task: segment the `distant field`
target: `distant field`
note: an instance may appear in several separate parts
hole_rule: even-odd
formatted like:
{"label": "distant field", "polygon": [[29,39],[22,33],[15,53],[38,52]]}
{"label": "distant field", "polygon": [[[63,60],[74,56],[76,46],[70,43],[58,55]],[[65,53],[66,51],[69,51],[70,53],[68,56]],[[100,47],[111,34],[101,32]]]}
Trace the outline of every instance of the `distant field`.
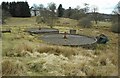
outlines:
{"label": "distant field", "polygon": [[81,28],[80,26],[76,26],[78,22],[78,21],[66,18],[61,18],[57,21],[59,21],[53,28],[59,29],[60,32],[69,32],[70,29],[76,29],[78,34],[95,37],[103,33],[109,38],[109,42],[106,44],[97,44],[96,49],[92,50],[93,49],[87,49],[79,47],[59,46],[47,44],[43,41],[37,38],[41,36],[42,35],[31,35],[27,32],[23,32],[26,28],[35,27],[40,27],[38,26],[44,27],[51,28],[45,24],[36,24],[35,21],[35,17],[30,17],[32,18],[9,18],[6,22],[6,24],[2,26],[2,30],[3,29],[11,28],[12,32],[10,33],[3,33],[2,36],[2,54],[3,58],[2,63],[3,71],[2,69],[3,75],[11,75],[30,76],[114,76],[118,75],[117,70],[118,72],[118,34],[111,32],[111,23],[109,22],[99,22],[97,27],[95,25],[91,28]]}
{"label": "distant field", "polygon": [[15,18],[10,18],[6,21],[6,25],[14,25],[12,26],[16,25],[18,26],[21,25],[28,25],[35,24],[35,17],[27,18],[17,18],[13,17]]}

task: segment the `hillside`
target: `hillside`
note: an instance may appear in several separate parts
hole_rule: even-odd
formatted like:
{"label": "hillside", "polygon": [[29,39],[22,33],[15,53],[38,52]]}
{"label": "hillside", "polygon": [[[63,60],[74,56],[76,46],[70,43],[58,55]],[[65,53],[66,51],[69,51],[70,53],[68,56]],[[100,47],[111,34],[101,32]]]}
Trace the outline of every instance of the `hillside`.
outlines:
{"label": "hillside", "polygon": [[51,28],[45,24],[36,24],[35,21],[35,17],[31,17],[33,18],[11,18],[7,20],[5,25],[2,26],[3,29],[10,28],[11,28],[12,32],[10,33],[3,33],[2,36],[3,41],[2,42],[2,59],[3,57],[2,64],[2,68],[3,68],[2,72],[4,76],[9,75],[31,76],[114,76],[118,75],[117,70],[118,72],[118,34],[111,32],[110,27],[111,27],[109,22],[100,22],[98,26],[94,26],[91,28],[83,28],[76,26],[76,25],[78,21],[72,19],[64,18],[60,18],[58,23],[60,24],[52,27],[60,30],[60,32],[65,32],[65,31],[69,32],[70,29],[76,29],[78,34],[95,37],[103,33],[109,38],[109,42],[106,44],[97,44],[96,49],[88,49],[80,47],[60,46],[53,45],[47,44],[46,43],[39,39],[37,38],[41,36],[42,35],[31,35],[27,32],[23,32],[26,28],[39,26],[44,27]]}
{"label": "hillside", "polygon": [[6,25],[19,25],[17,26],[22,25],[26,25],[35,24],[35,17],[27,18],[20,18],[12,17],[7,20],[6,21]]}

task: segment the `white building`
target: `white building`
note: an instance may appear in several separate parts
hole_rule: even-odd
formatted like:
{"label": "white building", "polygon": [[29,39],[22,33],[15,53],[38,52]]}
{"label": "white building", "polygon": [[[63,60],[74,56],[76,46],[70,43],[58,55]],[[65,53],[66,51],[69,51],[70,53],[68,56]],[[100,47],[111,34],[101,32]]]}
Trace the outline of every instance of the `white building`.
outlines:
{"label": "white building", "polygon": [[40,15],[40,11],[38,10],[31,10],[30,13],[31,11],[31,16],[35,16],[35,12],[37,17],[38,16]]}

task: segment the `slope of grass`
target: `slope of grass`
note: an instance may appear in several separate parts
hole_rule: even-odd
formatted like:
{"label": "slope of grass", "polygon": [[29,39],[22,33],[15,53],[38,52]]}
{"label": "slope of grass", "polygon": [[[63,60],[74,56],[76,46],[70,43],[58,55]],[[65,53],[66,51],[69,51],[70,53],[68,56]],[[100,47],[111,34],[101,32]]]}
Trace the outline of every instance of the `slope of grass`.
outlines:
{"label": "slope of grass", "polygon": [[[8,28],[10,25],[10,27],[12,30],[12,32],[10,33],[6,33],[2,34],[2,39],[3,39],[2,43],[3,49],[2,47],[3,62],[2,60],[3,68],[4,68],[3,75],[17,75],[36,76],[70,76],[105,76],[110,75],[115,76],[113,75],[118,75],[117,70],[118,72],[118,51],[118,35],[114,33],[113,33],[108,29],[110,29],[109,25],[108,27],[101,26],[95,27],[93,27],[89,29],[88,28],[74,27],[76,25],[77,21],[70,19],[61,18],[58,20],[62,21],[59,23],[63,24],[64,20],[70,24],[72,23],[72,25],[70,26],[65,25],[59,26],[54,26],[54,28],[56,28],[60,30],[62,32],[66,31],[69,32],[69,29],[76,29],[78,34],[80,34],[90,36],[94,36],[94,37],[102,33],[103,33],[108,36],[109,40],[110,41],[106,44],[99,44],[97,45],[95,50],[80,48],[82,47],[74,47],[62,46],[58,46],[46,44],[37,38],[41,36],[39,35],[31,36],[31,35],[25,32],[23,32],[24,28],[20,27],[21,25],[27,27],[31,24],[35,25],[34,22],[34,18],[12,18],[11,20],[10,18],[6,25],[3,26],[3,28]],[[21,68],[20,71],[14,69],[18,68],[17,69]],[[26,71],[24,70],[22,69],[26,69]]]}
{"label": "slope of grass", "polygon": [[75,20],[67,18],[59,18],[58,21],[59,21],[58,25],[62,25],[65,26],[63,25],[72,26],[76,26],[77,24],[77,20]]}
{"label": "slope of grass", "polygon": [[13,25],[13,26],[26,25],[35,24],[35,21],[36,17],[26,18],[19,18],[13,17],[15,18],[11,17],[7,20],[6,21],[6,25]]}

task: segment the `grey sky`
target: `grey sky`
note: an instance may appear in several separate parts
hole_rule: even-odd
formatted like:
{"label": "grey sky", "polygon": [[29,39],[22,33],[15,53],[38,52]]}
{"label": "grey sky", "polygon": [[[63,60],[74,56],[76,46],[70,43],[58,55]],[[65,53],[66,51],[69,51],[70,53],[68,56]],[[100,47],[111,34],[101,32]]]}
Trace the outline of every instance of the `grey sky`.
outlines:
{"label": "grey sky", "polygon": [[115,6],[119,1],[120,0],[0,0],[0,4],[2,1],[9,1],[7,2],[16,1],[27,1],[31,7],[33,4],[38,4],[36,5],[41,4],[42,4],[46,7],[48,3],[53,2],[57,5],[58,8],[59,4],[62,4],[64,9],[65,7],[67,9],[69,7],[75,8],[77,5],[81,7],[82,8],[84,3],[88,3],[90,7],[93,6],[97,6],[98,8],[98,12],[103,13],[108,13],[108,14],[112,13],[113,10]]}

